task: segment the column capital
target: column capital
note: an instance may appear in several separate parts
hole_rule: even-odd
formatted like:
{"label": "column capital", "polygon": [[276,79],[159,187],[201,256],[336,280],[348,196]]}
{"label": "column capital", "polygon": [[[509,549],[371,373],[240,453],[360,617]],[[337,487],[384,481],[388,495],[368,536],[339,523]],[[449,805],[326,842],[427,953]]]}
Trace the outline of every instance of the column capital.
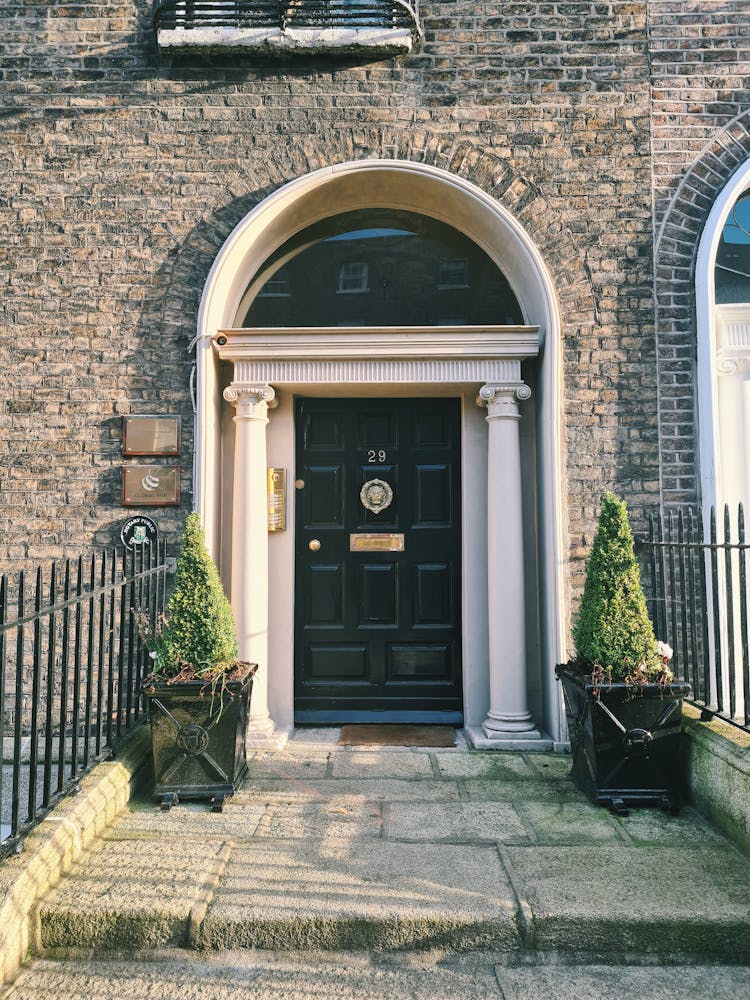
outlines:
{"label": "column capital", "polygon": [[488,410],[488,417],[497,416],[518,416],[517,401],[529,399],[532,393],[530,388],[524,383],[520,382],[496,383],[487,383],[481,387],[476,398],[476,405],[481,406],[486,406]]}
{"label": "column capital", "polygon": [[256,407],[262,404],[272,408],[279,404],[274,390],[269,384],[261,384],[253,385],[232,383],[223,390],[223,398],[237,409],[239,415],[251,415]]}

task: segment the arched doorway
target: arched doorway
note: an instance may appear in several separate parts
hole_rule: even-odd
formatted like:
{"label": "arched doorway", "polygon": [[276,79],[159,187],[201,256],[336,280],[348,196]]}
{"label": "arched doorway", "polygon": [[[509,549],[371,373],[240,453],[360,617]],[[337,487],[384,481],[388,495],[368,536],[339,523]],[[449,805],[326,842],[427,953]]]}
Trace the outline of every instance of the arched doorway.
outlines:
{"label": "arched doorway", "polygon": [[[565,617],[562,605],[562,504],[558,432],[559,387],[558,316],[552,286],[537,250],[509,213],[476,187],[443,171],[411,163],[364,161],[322,170],[286,185],[251,212],[232,234],[215,262],[204,292],[199,325],[198,432],[196,466],[199,505],[210,544],[231,584],[251,647],[267,658],[267,701],[273,721],[283,729],[294,723],[294,604],[295,530],[272,536],[265,554],[258,522],[248,540],[247,496],[261,497],[267,464],[287,469],[291,479],[295,465],[295,399],[300,397],[422,399],[453,398],[460,409],[461,588],[464,719],[477,745],[548,747],[562,738],[561,710],[552,672],[565,647]],[[381,211],[415,216],[457,232],[502,275],[521,323],[472,324],[428,325],[404,328],[351,326],[244,330],[236,325],[263,300],[283,296],[290,241],[337,214]],[[349,267],[343,279],[349,290],[366,287],[363,268]],[[458,283],[461,256],[446,256],[445,284]],[[515,486],[507,473],[508,455],[519,456]],[[267,406],[272,397],[280,401],[268,423]],[[522,376],[522,365],[529,370],[534,396]],[[254,568],[241,568],[249,553]],[[478,390],[485,411],[475,406]],[[270,555],[271,576],[263,559]]]}
{"label": "arched doorway", "polygon": [[746,509],[750,503],[750,442],[747,438],[750,415],[750,167],[750,161],[738,170],[716,200],[708,219],[699,246],[696,269],[696,289],[699,433],[702,500],[705,508],[742,502]]}

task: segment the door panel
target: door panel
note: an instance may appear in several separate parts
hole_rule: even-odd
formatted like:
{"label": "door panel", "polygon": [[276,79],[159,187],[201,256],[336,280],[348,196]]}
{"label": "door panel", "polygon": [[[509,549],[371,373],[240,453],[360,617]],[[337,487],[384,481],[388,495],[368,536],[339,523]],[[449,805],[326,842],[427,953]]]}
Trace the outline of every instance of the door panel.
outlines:
{"label": "door panel", "polygon": [[462,698],[460,651],[460,401],[452,399],[338,399],[298,400],[296,410],[297,480],[302,482],[296,502],[295,713],[296,721],[462,721]]}
{"label": "door panel", "polygon": [[344,627],[343,601],[343,566],[319,564],[307,566],[307,577],[306,598],[307,602],[306,617],[308,628],[313,629],[317,627]]}
{"label": "door panel", "polygon": [[452,566],[447,563],[438,564],[431,563],[415,565],[415,599],[414,622],[415,628],[439,626],[449,627],[453,625],[454,598],[453,591]]}
{"label": "door panel", "polygon": [[306,470],[306,488],[303,494],[303,501],[305,505],[305,522],[309,527],[337,526],[342,527],[344,522],[343,490],[344,474],[341,465],[322,466],[310,465]]}

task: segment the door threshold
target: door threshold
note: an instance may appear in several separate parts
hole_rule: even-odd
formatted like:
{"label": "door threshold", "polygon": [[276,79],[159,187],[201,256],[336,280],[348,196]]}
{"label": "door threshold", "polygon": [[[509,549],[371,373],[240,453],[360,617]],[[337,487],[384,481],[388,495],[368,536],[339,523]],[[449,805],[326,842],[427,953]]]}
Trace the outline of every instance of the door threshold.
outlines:
{"label": "door threshold", "polygon": [[345,710],[341,711],[323,710],[303,710],[295,712],[295,725],[333,725],[349,723],[357,723],[384,724],[391,723],[414,724],[440,724],[458,726],[463,726],[463,713],[459,711],[367,710]]}

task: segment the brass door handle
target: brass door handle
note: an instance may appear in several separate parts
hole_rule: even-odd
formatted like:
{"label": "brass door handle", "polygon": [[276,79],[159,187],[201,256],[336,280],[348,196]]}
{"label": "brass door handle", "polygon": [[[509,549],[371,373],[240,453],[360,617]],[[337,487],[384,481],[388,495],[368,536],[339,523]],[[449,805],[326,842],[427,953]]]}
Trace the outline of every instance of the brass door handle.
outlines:
{"label": "brass door handle", "polygon": [[317,539],[311,539],[308,544],[309,550],[315,552],[319,551],[321,547],[321,542]]}

